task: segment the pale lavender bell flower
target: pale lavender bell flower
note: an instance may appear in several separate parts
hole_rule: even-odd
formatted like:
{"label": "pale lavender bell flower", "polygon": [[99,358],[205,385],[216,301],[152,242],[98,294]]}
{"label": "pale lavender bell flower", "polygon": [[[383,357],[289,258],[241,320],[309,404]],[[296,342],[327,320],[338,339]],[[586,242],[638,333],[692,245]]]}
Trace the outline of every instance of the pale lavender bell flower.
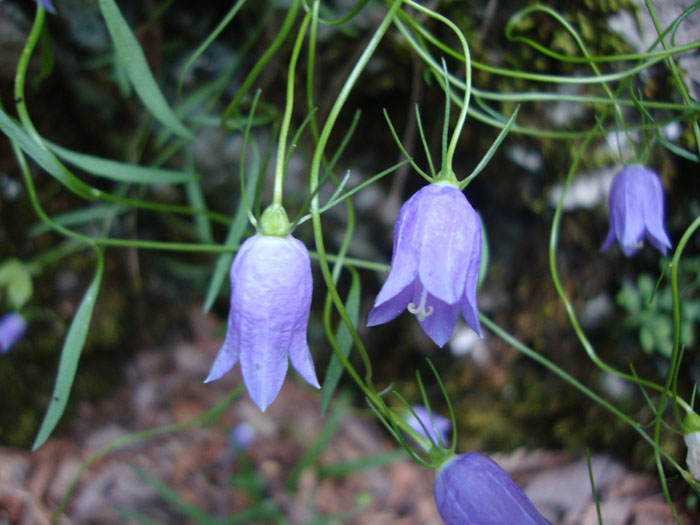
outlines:
{"label": "pale lavender bell flower", "polygon": [[482,231],[480,218],[459,189],[450,183],[440,182],[431,184],[419,190],[401,207],[394,229],[393,250],[390,272],[376,299],[368,319],[367,326],[374,326],[393,320],[405,309],[414,314],[426,334],[442,348],[452,334],[461,309],[465,321],[477,334],[481,335],[476,299],[476,292],[482,245]]}
{"label": "pale lavender bell flower", "polygon": [[[435,444],[445,446],[449,441],[448,435],[452,429],[452,424],[451,420],[433,412],[432,415],[432,421],[428,411],[424,406],[416,405],[412,405],[413,414],[409,412],[405,420],[408,425],[419,434],[430,439]],[[437,429],[437,436],[435,432]]]}
{"label": "pale lavender bell flower", "polygon": [[18,312],[11,312],[1,317],[0,320],[0,355],[7,353],[25,333],[27,328],[27,324],[23,317]]}
{"label": "pale lavender bell flower", "polygon": [[437,508],[446,525],[504,525],[552,525],[549,521],[542,516],[520,488],[498,464],[486,456],[473,452],[455,456],[442,465],[437,472],[434,484],[434,495]]}
{"label": "pale lavender bell flower", "polygon": [[658,175],[652,171],[642,166],[627,166],[614,177],[610,190],[609,201],[610,229],[600,250],[606,250],[617,240],[624,255],[631,258],[642,245],[645,238],[664,255],[672,245],[664,228],[664,198],[663,189]]}
{"label": "pale lavender bell flower", "polygon": [[224,375],[240,360],[243,379],[250,396],[262,412],[273,402],[280,390],[286,375],[289,360],[304,380],[315,388],[320,388],[307,342],[307,327],[312,297],[312,280],[309,255],[305,245],[290,235],[278,236],[256,234],[242,244],[233,262],[230,273],[231,293],[227,332],[224,343],[217,355],[205,382],[214,381]]}

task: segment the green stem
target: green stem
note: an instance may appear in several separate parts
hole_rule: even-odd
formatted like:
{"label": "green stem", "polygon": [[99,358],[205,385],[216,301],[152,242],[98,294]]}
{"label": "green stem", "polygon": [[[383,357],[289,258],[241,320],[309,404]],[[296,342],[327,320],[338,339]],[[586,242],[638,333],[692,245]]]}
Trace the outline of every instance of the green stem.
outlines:
{"label": "green stem", "polygon": [[667,453],[646,433],[642,427],[612,404],[594,392],[589,388],[567,372],[531,348],[521,342],[486,316],[480,313],[479,316],[481,323],[503,340],[531,359],[540,364],[569,384],[633,428],[636,432],[666,459],[673,466],[680,471],[683,470],[673,458]]}
{"label": "green stem", "polygon": [[275,170],[273,200],[273,204],[282,205],[283,182],[285,173],[285,154],[287,138],[289,130],[294,100],[294,94],[295,72],[301,48],[312,13],[307,13],[304,17],[297,36],[289,62],[287,82],[286,100],[284,112],[278,140],[278,149]]}
{"label": "green stem", "polygon": [[452,167],[452,162],[467,115],[471,91],[472,67],[471,62],[471,58],[468,45],[462,31],[449,19],[411,0],[405,0],[406,4],[412,6],[418,11],[440,21],[449,27],[456,35],[459,40],[464,52],[463,59],[465,66],[464,96],[461,110],[451,138],[443,164],[442,169],[444,175],[453,172]]}
{"label": "green stem", "polygon": [[[360,352],[366,354],[366,350],[352,322],[346,312],[342,301],[334,284],[329,266],[324,244],[320,216],[318,191],[319,174],[324,151],[335,123],[353,87],[384,35],[401,5],[402,0],[394,0],[388,12],[375,32],[347,78],[330,111],[319,137],[318,143],[315,149],[310,170],[310,192],[314,194],[310,208],[316,245],[322,274],[334,304]],[[362,379],[337,346],[333,345],[336,354],[348,373],[371,402],[378,407],[385,406],[380,396],[367,384]]]}

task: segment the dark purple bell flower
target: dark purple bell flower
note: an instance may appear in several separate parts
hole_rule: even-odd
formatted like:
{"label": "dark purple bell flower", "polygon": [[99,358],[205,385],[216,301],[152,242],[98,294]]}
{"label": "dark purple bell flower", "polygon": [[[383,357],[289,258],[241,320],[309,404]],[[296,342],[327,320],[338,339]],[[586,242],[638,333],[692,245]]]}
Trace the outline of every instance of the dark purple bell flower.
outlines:
{"label": "dark purple bell flower", "polygon": [[600,250],[606,250],[617,240],[624,255],[631,258],[642,245],[645,238],[664,255],[672,245],[664,228],[664,198],[663,189],[658,175],[652,171],[641,166],[627,166],[614,177],[610,190],[609,199],[610,229]]}
{"label": "dark purple bell flower", "polygon": [[436,475],[434,486],[434,495],[437,508],[446,525],[552,525],[549,521],[542,516],[520,488],[498,464],[486,456],[473,452],[455,456],[440,467]]}
{"label": "dark purple bell flower", "polygon": [[25,333],[27,328],[27,324],[23,317],[18,312],[11,312],[1,317],[0,320],[0,354],[6,354],[11,348]]}
{"label": "dark purple bell flower", "polygon": [[[435,424],[435,429],[433,427],[433,423],[427,409],[423,406],[415,405],[411,407],[417,418],[409,412],[406,418],[406,423],[414,430],[421,435],[430,439],[435,444],[444,446],[449,443],[448,435],[452,429],[452,424],[451,420],[433,412],[432,417]],[[427,436],[424,426],[428,433]],[[437,430],[437,435],[436,437],[435,430]]]}
{"label": "dark purple bell flower", "polygon": [[257,234],[243,242],[235,257],[230,271],[231,293],[227,332],[224,343],[217,355],[205,383],[221,378],[240,359],[243,379],[250,396],[257,406],[263,411],[273,402],[280,390],[286,375],[289,360],[305,381],[316,388],[320,388],[307,342],[307,327],[312,296],[312,280],[309,254],[304,244],[291,236],[276,236]]}
{"label": "dark purple bell flower", "polygon": [[465,322],[481,336],[476,299],[476,292],[482,245],[482,232],[480,218],[459,189],[449,183],[441,182],[428,185],[417,192],[402,206],[394,228],[393,251],[389,275],[378,295],[369,316],[367,326],[374,326],[393,320],[405,309],[414,314],[426,334],[442,348],[452,334],[461,309]]}

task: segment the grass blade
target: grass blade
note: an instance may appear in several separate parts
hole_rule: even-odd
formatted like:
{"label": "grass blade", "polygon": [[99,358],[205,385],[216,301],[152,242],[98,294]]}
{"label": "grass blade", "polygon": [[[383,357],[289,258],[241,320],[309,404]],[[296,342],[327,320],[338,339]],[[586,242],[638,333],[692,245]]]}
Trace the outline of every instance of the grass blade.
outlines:
{"label": "grass blade", "polygon": [[96,300],[100,286],[104,268],[104,257],[101,249],[97,249],[98,258],[95,275],[78,308],[69,328],[62,350],[55,384],[49,405],[34,443],[31,450],[36,450],[46,442],[60,419],[66,407],[82,350],[85,342]]}
{"label": "grass blade", "polygon": [[142,49],[114,0],[99,0],[99,6],[106,23],[108,31],[114,44],[118,57],[138,96],[156,119],[179,136],[186,139],[194,139],[193,135],[183,124],[171,109],[156,82],[150,70]]}

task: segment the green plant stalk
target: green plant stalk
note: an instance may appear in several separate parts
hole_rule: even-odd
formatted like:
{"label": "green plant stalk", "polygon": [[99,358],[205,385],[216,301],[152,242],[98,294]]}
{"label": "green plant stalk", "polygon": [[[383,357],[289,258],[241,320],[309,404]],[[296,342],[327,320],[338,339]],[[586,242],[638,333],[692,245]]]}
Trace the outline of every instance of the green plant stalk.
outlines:
{"label": "green plant stalk", "polygon": [[283,183],[285,172],[285,153],[287,138],[289,130],[294,100],[294,93],[295,73],[296,67],[303,42],[310,19],[312,13],[307,13],[302,20],[289,62],[287,79],[285,108],[279,134],[278,143],[278,149],[275,168],[273,198],[273,204],[281,206],[282,204]]}
{"label": "green plant stalk", "polygon": [[[673,55],[670,55],[666,58],[668,66],[685,102],[688,106],[692,106],[693,102],[688,93],[685,84],[681,78],[677,68],[673,59]],[[664,50],[668,51],[668,46],[665,41],[664,34],[662,30],[654,8],[652,3],[650,0],[646,0],[647,7]],[[691,121],[696,141],[696,147],[700,156],[700,128],[696,120]]]}
{"label": "green plant stalk", "polygon": [[[335,306],[346,325],[361,354],[368,354],[353,324],[349,318],[336,288],[328,265],[323,238],[317,190],[319,178],[320,167],[324,151],[336,120],[349,95],[351,90],[371,57],[392,21],[403,0],[394,0],[393,4],[372,37],[347,78],[330,111],[319,137],[318,143],[314,151],[310,172],[310,192],[314,194],[310,207],[314,232],[314,236],[322,274]],[[369,399],[378,406],[384,406],[378,395],[363,381],[337,346],[333,345],[337,355],[348,372]],[[369,383],[370,377],[366,377]]]}
{"label": "green plant stalk", "polygon": [[449,19],[411,0],[405,0],[405,3],[428,16],[437,20],[448,26],[455,34],[459,40],[463,50],[463,61],[465,65],[464,97],[462,103],[460,112],[445,156],[443,160],[442,171],[446,171],[453,172],[452,167],[453,159],[466,118],[468,109],[471,92],[472,68],[471,59],[468,45],[462,31]]}
{"label": "green plant stalk", "polygon": [[300,5],[300,0],[293,0],[288,10],[282,25],[276,37],[272,43],[252,69],[239,88],[220,118],[220,127],[225,128],[227,120],[234,114],[243,98],[250,88],[264,67],[274,55],[283,42],[285,41],[293,23]]}
{"label": "green plant stalk", "polygon": [[593,391],[563,369],[533,349],[521,342],[485,315],[480,313],[478,319],[490,330],[507,343],[569,384],[633,428],[653,449],[658,451],[673,467],[680,471],[685,470],[648,435],[640,425],[612,404]]}

